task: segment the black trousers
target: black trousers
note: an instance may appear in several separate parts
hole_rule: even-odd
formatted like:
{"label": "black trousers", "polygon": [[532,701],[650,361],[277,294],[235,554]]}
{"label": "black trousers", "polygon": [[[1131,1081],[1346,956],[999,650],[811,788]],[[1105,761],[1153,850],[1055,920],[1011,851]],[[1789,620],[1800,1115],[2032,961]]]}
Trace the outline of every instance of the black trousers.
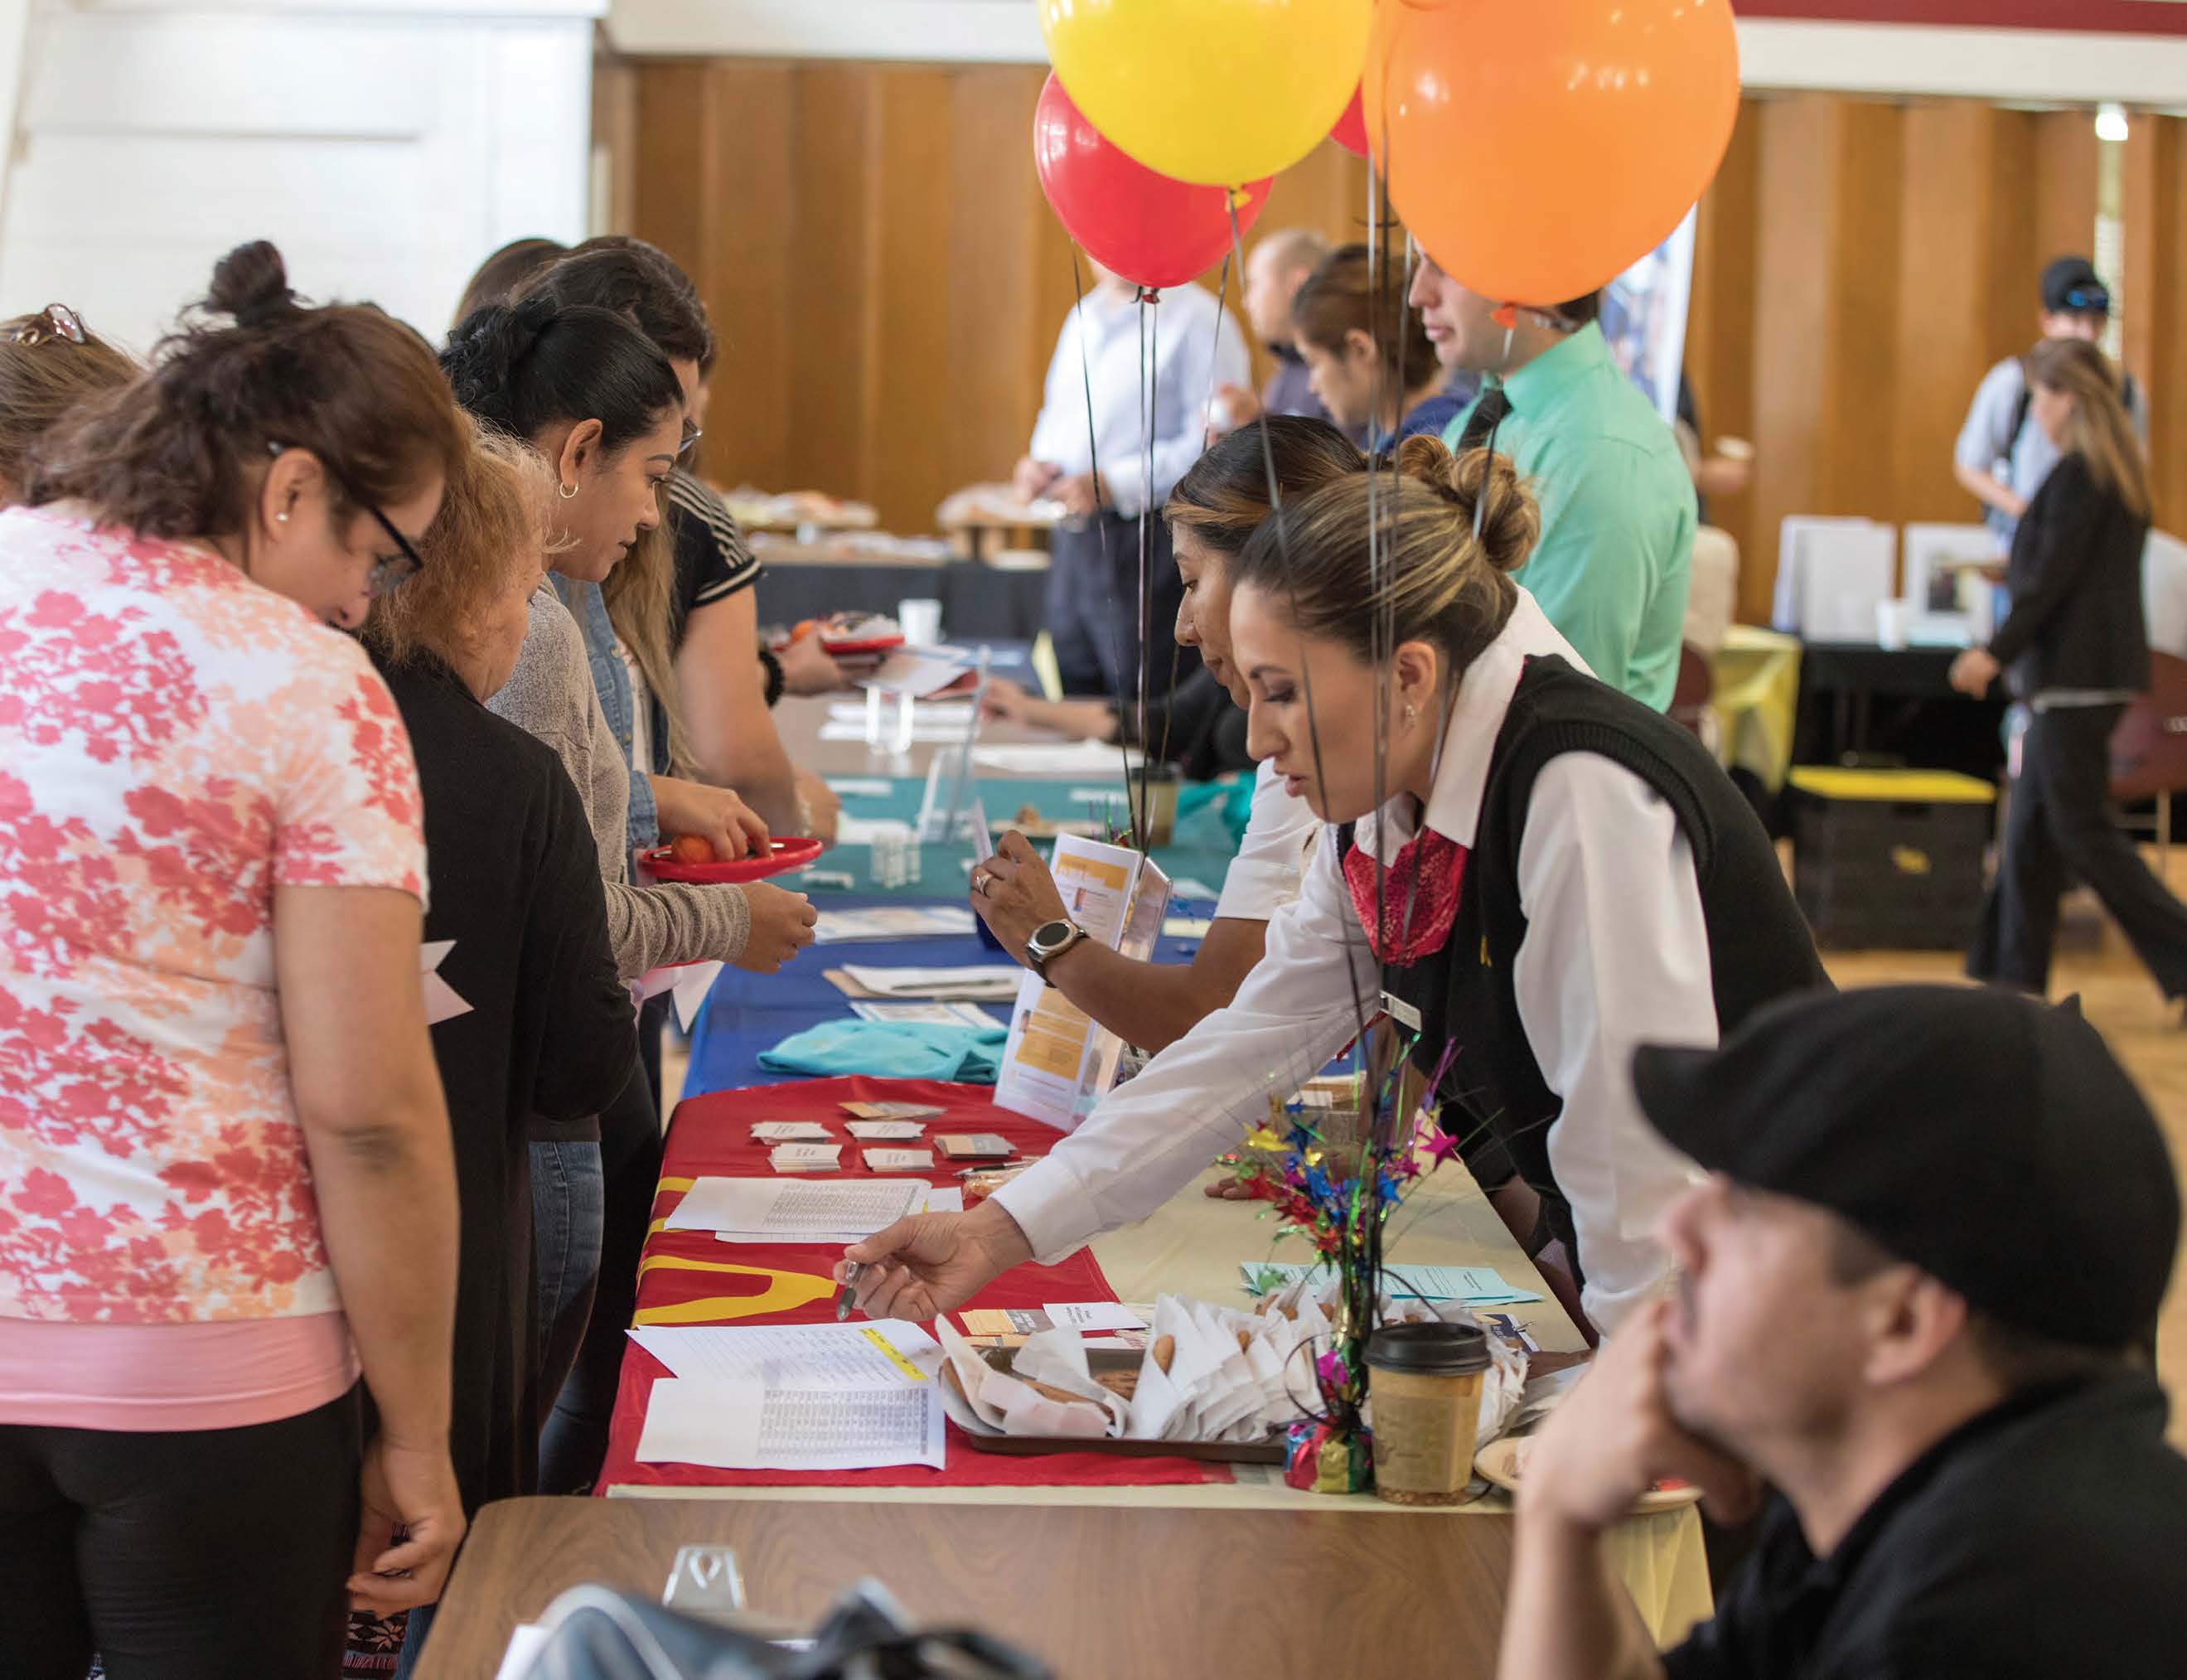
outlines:
{"label": "black trousers", "polygon": [[11,1680],[82,1680],[97,1651],[111,1680],[237,1680],[238,1676],[330,1680],[341,1670],[349,1576],[359,1525],[360,1395],[355,1388],[338,1401],[290,1419],[238,1429],[146,1433],[0,1424],[0,1673]]}
{"label": "black trousers", "polygon": [[657,1194],[663,1148],[658,1098],[643,1069],[635,1065],[621,1095],[600,1116],[604,1188],[599,1266],[590,1317],[565,1379],[553,1396],[541,1438],[538,1486],[542,1494],[569,1494],[585,1490],[596,1480],[604,1457],[622,1357],[636,1306],[639,1262]]}
{"label": "black trousers", "polygon": [[2123,706],[2107,705],[2037,711],[2023,739],[2021,771],[2012,791],[1999,865],[1967,964],[1971,976],[2039,994],[2046,992],[2062,893],[2076,877],[2091,887],[2168,997],[2187,997],[2187,909],[2151,874],[2127,836],[2116,827],[2108,806],[2108,740]]}
{"label": "black trousers", "polygon": [[1173,659],[1179,680],[1199,665],[1196,653],[1176,647],[1173,626],[1183,593],[1167,526],[1155,513],[1146,520],[1144,621],[1142,625],[1140,522],[1105,510],[1088,520],[1058,526],[1052,534],[1046,616],[1065,694],[1135,700],[1144,660],[1151,697],[1170,693]]}

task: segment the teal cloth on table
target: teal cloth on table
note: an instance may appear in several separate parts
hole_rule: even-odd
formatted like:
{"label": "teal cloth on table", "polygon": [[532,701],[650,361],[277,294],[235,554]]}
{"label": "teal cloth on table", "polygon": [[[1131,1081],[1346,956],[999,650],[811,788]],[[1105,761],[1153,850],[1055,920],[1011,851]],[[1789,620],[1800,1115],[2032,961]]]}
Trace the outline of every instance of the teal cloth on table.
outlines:
{"label": "teal cloth on table", "polygon": [[936,1023],[874,1021],[856,1019],[824,1022],[787,1037],[759,1055],[759,1065],[771,1072],[829,1076],[854,1075],[994,1084],[1008,1029],[999,1022],[985,1028]]}
{"label": "teal cloth on table", "polygon": [[1213,781],[1184,784],[1178,791],[1177,811],[1180,831],[1193,815],[1204,809],[1212,810],[1225,831],[1233,849],[1241,841],[1249,821],[1255,778],[1251,773],[1234,773]]}

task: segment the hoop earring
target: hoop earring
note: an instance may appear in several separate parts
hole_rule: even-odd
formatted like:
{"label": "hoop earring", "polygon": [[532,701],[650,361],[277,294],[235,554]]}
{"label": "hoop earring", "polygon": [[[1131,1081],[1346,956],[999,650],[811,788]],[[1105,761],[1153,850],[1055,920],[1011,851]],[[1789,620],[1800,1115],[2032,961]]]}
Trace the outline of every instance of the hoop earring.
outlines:
{"label": "hoop earring", "polygon": [[576,486],[558,483],[558,496],[564,500],[574,499],[579,492]]}

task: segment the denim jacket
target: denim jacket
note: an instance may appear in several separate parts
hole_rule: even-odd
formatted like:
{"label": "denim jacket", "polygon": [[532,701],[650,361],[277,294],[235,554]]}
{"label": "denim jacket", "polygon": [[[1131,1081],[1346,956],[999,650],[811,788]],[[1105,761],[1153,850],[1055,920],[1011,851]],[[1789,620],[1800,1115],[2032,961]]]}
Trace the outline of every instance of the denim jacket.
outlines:
{"label": "denim jacket", "polygon": [[631,773],[627,829],[628,843],[633,850],[654,847],[661,842],[655,801],[648,777],[653,767],[632,763],[634,695],[628,672],[616,648],[616,640],[599,586],[550,573],[550,581],[583,632],[593,679],[608,722],[621,748]]}

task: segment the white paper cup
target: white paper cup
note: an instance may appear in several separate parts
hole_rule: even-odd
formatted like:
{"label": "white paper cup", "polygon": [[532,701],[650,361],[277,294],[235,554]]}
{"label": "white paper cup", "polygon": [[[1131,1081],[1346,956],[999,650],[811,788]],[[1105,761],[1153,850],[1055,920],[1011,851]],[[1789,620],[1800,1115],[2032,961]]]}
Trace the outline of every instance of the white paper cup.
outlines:
{"label": "white paper cup", "polygon": [[937,598],[920,598],[904,599],[898,604],[897,614],[898,623],[908,643],[914,646],[931,646],[940,643],[942,638],[942,604]]}
{"label": "white paper cup", "polygon": [[1914,604],[1903,599],[1885,599],[1875,604],[1877,643],[1886,650],[1902,650],[1907,646]]}

